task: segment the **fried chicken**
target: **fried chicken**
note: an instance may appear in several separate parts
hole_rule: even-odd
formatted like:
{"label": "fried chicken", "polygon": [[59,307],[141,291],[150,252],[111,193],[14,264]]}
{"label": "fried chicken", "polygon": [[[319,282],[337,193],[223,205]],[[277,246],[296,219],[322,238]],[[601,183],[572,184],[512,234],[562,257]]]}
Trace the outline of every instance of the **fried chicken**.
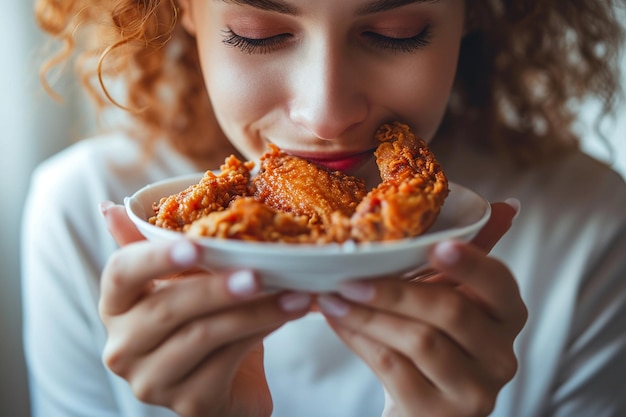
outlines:
{"label": "fried chicken", "polygon": [[333,217],[340,216],[348,217],[352,215],[356,207],[367,193],[364,180],[346,174],[340,171],[332,171],[301,158],[289,155],[284,152],[274,145],[270,145],[270,151],[261,157],[260,172],[253,178],[253,183],[256,189],[255,196],[261,202],[277,210],[309,218],[312,225],[321,224],[329,228],[333,222]]}
{"label": "fried chicken", "polygon": [[207,171],[199,183],[191,186],[179,193],[163,198],[157,203],[153,204],[155,215],[148,219],[150,223],[160,227],[179,231],[197,219],[216,211],[224,210],[235,197],[253,195],[253,190],[250,185],[250,171],[254,166],[254,162],[242,162],[231,154],[220,168],[222,172],[217,175],[211,171]]}
{"label": "fried chicken", "polygon": [[211,213],[195,221],[185,230],[189,236],[204,237],[212,237],[252,241],[279,241],[287,243],[307,243],[315,241],[322,236],[320,228],[310,227],[308,216],[295,216],[291,214],[278,211],[260,202],[253,197],[243,197],[234,199],[228,209]]}
{"label": "fried chicken", "polygon": [[381,174],[382,183],[368,192],[362,179],[337,171],[332,171],[301,158],[289,155],[274,145],[261,157],[259,173],[251,180],[250,170],[255,166],[253,162],[243,163],[233,156],[227,158],[218,175],[208,171],[200,182],[179,193],[163,199],[154,205],[155,215],[148,220],[157,226],[183,231],[192,236],[203,236],[245,240],[296,243],[313,243],[344,242],[351,239],[358,242],[385,241],[418,236],[426,231],[436,219],[448,193],[448,184],[445,174],[424,141],[413,134],[407,125],[396,122],[380,126],[376,134],[379,145],[374,154]]}
{"label": "fried chicken", "polygon": [[376,134],[380,143],[375,153],[382,180],[381,184],[369,192],[367,196],[360,203],[351,219],[352,237],[357,241],[383,241],[418,236],[427,230],[436,219],[448,194],[448,183],[444,172],[424,141],[413,134],[408,126],[397,121],[380,127]]}

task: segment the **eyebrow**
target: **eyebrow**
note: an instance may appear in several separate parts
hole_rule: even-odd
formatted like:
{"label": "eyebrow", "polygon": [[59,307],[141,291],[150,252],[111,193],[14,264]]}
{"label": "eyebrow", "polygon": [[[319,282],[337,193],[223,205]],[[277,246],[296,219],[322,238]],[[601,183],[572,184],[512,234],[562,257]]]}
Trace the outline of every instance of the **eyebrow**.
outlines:
{"label": "eyebrow", "polygon": [[228,4],[232,4],[246,6],[250,6],[265,11],[269,11],[295,16],[302,14],[299,9],[282,1],[278,0],[215,0]]}
{"label": "eyebrow", "polygon": [[390,10],[404,6],[412,4],[427,3],[436,3],[441,0],[375,0],[357,9],[355,15],[364,15],[376,13]]}
{"label": "eyebrow", "polygon": [[[216,0],[228,4],[232,4],[244,6],[250,6],[262,10],[275,12],[288,15],[297,16],[301,14],[299,9],[280,0]],[[366,15],[390,10],[411,4],[426,3],[435,3],[441,0],[374,0],[367,4],[358,8],[355,15]]]}

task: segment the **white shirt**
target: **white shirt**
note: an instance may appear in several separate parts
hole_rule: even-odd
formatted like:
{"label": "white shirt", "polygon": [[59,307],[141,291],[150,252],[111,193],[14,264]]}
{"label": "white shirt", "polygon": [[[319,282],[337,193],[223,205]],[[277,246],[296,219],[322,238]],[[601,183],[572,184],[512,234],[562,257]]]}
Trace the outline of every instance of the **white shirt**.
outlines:
{"label": "white shirt", "polygon": [[[626,187],[620,176],[580,152],[520,175],[510,166],[458,146],[437,154],[450,179],[477,191],[493,202],[514,196],[522,201],[522,211],[511,230],[491,253],[505,262],[516,276],[529,311],[529,321],[515,344],[519,359],[519,372],[500,394],[493,417],[592,417],[626,416]],[[30,374],[33,415],[41,417],[98,417],[102,416],[153,417],[174,416],[173,412],[136,401],[127,383],[107,370],[100,359],[107,335],[97,313],[100,272],[116,245],[107,231],[97,205],[104,200],[119,202],[142,186],[160,179],[195,172],[195,166],[163,144],[157,146],[151,159],[142,160],[140,147],[122,135],[109,135],[80,142],[43,163],[34,174],[24,217],[23,248],[23,284],[26,357]],[[319,316],[312,314],[287,325],[265,339],[267,375],[275,404],[274,417],[380,417],[383,405],[383,390],[371,371],[339,341]]]}

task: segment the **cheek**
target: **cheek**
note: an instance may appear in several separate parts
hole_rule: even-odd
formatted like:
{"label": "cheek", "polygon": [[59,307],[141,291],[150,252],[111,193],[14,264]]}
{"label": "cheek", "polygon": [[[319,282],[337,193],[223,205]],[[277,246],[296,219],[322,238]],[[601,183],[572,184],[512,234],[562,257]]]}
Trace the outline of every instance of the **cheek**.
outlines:
{"label": "cheek", "polygon": [[212,54],[204,60],[203,70],[207,87],[215,112],[221,120],[242,124],[254,120],[272,100],[270,85],[264,81],[263,74],[244,63],[237,63],[233,57],[221,57],[217,54]]}
{"label": "cheek", "polygon": [[390,80],[389,95],[397,98],[396,109],[399,116],[413,125],[420,136],[430,141],[438,129],[446,110],[455,78],[459,52],[462,26],[460,24],[446,31],[446,36],[440,37],[432,47],[424,50],[408,60],[394,76],[387,75]]}
{"label": "cheek", "polygon": [[226,47],[222,41],[222,37],[215,35],[220,32],[221,24],[210,17],[214,15],[200,11],[200,16],[210,16],[197,26],[196,39],[202,72],[207,91],[209,95],[215,116],[222,130],[238,150],[249,159],[257,158],[264,150],[266,145],[259,140],[251,125],[272,107],[277,99],[272,85],[267,82],[267,75],[259,71],[259,66],[254,64],[251,56],[242,54],[236,49]]}
{"label": "cheek", "polygon": [[203,74],[206,86],[213,108],[214,113],[223,131],[234,145],[247,157],[252,159],[264,151],[266,145],[259,140],[253,129],[253,123],[273,109],[278,100],[276,87],[269,82],[270,77],[258,70],[258,66],[253,65],[250,56],[242,54],[237,50],[225,47],[218,38],[203,41],[200,36],[198,45]]}
{"label": "cheek", "polygon": [[[402,98],[401,106],[407,113],[401,113],[402,117],[411,121],[423,138],[430,141],[438,128],[447,106],[455,76],[456,60],[454,53],[429,59],[427,64],[418,66],[406,73],[404,77],[397,77],[395,81],[396,85],[394,89],[399,93],[395,95]],[[411,90],[412,94],[405,93]]]}

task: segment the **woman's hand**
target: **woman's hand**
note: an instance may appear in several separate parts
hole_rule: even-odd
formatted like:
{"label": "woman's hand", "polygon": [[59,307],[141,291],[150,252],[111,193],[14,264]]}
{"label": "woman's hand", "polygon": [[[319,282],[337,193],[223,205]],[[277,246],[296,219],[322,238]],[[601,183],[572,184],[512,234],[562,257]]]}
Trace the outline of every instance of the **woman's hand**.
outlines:
{"label": "woman's hand", "polygon": [[228,274],[210,274],[194,268],[199,256],[198,248],[186,239],[173,243],[157,243],[145,241],[126,216],[123,207],[104,203],[102,210],[110,231],[122,247],[109,260],[102,275],[101,288],[100,314],[109,334],[103,356],[106,366],[129,382],[136,396],[142,401],[167,407],[184,417],[270,416],[272,409],[272,401],[266,381],[263,364],[263,338],[286,322],[302,316],[310,309],[310,295],[291,293],[262,294],[260,281],[250,271],[238,271]]}
{"label": "woman's hand", "polygon": [[493,408],[499,391],[516,374],[517,362],[513,349],[513,342],[526,321],[527,313],[514,278],[506,266],[496,259],[488,257],[487,253],[508,229],[517,210],[505,203],[495,203],[490,221],[470,245],[450,240],[434,246],[429,260],[431,266],[439,274],[423,282],[408,282],[397,279],[384,279],[347,283],[340,289],[339,294],[318,297],[318,305],[335,331],[375,372],[385,387],[386,401],[383,417],[442,416],[487,416]]}

